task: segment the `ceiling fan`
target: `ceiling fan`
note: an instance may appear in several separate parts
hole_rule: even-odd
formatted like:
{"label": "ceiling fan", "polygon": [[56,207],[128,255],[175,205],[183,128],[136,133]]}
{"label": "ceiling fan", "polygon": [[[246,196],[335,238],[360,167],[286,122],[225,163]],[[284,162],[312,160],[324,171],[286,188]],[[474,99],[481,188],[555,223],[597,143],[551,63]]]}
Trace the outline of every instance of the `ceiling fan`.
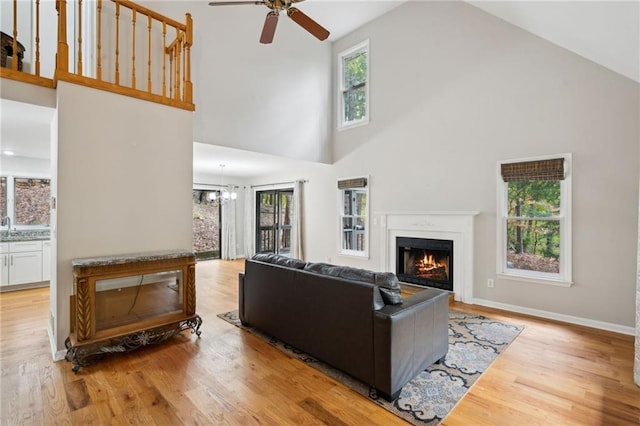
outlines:
{"label": "ceiling fan", "polygon": [[267,14],[260,39],[260,43],[267,44],[272,43],[277,25],[279,14],[282,11],[295,22],[321,41],[327,39],[329,35],[329,31],[298,9],[291,6],[294,3],[298,3],[305,0],[244,0],[238,1],[215,1],[209,2],[209,6],[246,5],[264,5],[271,9]]}

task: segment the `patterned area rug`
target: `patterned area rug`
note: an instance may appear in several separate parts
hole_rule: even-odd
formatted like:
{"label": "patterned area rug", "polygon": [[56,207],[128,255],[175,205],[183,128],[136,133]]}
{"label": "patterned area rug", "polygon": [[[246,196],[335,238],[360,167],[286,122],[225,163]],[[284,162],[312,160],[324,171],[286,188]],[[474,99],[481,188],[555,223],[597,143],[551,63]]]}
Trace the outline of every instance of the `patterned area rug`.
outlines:
{"label": "patterned area rug", "polygon": [[449,311],[449,350],[444,363],[432,365],[403,387],[400,395],[394,402],[389,402],[376,395],[375,389],[291,346],[252,327],[243,326],[240,322],[237,310],[217,315],[228,322],[262,338],[280,350],[310,365],[368,398],[377,404],[414,425],[425,426],[436,426],[443,419],[497,357],[516,337],[524,327],[505,323],[478,315],[453,311]]}

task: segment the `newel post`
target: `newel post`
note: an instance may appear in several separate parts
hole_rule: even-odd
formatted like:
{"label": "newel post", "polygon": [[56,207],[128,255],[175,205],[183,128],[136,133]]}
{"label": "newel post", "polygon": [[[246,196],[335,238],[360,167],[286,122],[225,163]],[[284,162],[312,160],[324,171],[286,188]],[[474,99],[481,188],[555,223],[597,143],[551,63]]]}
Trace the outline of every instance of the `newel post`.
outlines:
{"label": "newel post", "polygon": [[67,32],[67,21],[66,0],[56,0],[56,9],[58,12],[58,46],[56,56],[56,72],[68,72],[68,61],[69,55],[68,55]]}
{"label": "newel post", "polygon": [[192,17],[190,13],[186,13],[186,42],[185,40],[186,51],[184,61],[185,59],[185,77],[184,98],[184,102],[189,103],[193,103],[193,88],[191,79],[191,75],[190,68],[191,70],[190,57],[190,49],[193,43],[193,24]]}

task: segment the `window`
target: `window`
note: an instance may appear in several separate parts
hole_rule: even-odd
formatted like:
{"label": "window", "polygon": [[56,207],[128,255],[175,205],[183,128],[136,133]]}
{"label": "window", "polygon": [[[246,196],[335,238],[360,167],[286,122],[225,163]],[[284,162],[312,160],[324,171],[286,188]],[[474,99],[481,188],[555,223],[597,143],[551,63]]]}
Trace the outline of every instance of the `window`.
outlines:
{"label": "window", "polygon": [[339,94],[340,103],[339,107],[338,128],[343,129],[359,125],[367,124],[369,121],[369,41],[367,40],[339,54],[338,70],[340,83]]}
{"label": "window", "polygon": [[193,249],[198,259],[219,259],[221,255],[220,246],[221,248],[221,205],[214,200],[220,199],[220,191],[216,190],[202,189],[194,189],[192,194],[193,206]]}
{"label": "window", "polygon": [[340,231],[340,247],[339,252],[343,254],[366,257],[368,256],[368,215],[368,210],[369,206],[368,197],[367,177],[338,180],[339,199]]}
{"label": "window", "polygon": [[7,177],[2,176],[4,177],[0,177],[0,219],[4,219],[7,215]]}
{"label": "window", "polygon": [[499,194],[500,204],[498,250],[498,273],[506,277],[517,278],[567,286],[571,285],[571,218],[570,214],[571,198],[570,154],[567,155],[500,163]]}
{"label": "window", "polygon": [[293,189],[276,190],[260,191],[256,193],[257,200],[256,205],[257,209],[256,248],[256,253],[276,253],[286,255],[290,253],[291,249],[291,232],[293,216]]}
{"label": "window", "polygon": [[49,226],[50,222],[50,180],[39,178],[26,178],[10,176],[0,178],[0,212],[4,223],[9,223],[4,219],[9,217],[12,228],[19,228],[40,227]]}

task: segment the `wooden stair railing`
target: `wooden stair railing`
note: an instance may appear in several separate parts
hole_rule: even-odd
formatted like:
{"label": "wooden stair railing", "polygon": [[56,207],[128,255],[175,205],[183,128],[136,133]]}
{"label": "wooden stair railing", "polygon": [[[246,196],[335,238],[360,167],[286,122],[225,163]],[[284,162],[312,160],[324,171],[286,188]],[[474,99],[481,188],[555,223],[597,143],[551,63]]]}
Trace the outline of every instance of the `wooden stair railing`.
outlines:
{"label": "wooden stair railing", "polygon": [[[55,72],[51,79],[41,76],[40,27],[40,0],[33,0],[35,4],[35,55],[31,55],[35,64],[22,71],[18,69],[18,11],[17,0],[13,0],[13,52],[11,68],[0,68],[1,77],[52,87],[60,80],[95,88],[189,110],[194,110],[190,55],[193,38],[193,22],[190,13],[185,14],[185,23],[181,23],[128,0],[97,0],[88,4],[95,9],[95,13],[87,14],[96,17],[87,23],[83,10],[88,2],[81,0],[76,0],[74,8],[67,8],[67,0],[56,0],[55,5],[57,13],[57,45],[55,55]],[[69,40],[67,30],[68,13],[74,14],[76,39]],[[91,34],[88,40],[83,39],[84,33]]]}
{"label": "wooden stair railing", "polygon": [[[18,29],[19,18],[31,19],[31,13],[23,9],[23,13],[19,15],[19,4],[17,0],[12,0],[12,10],[11,29],[6,28],[2,28],[2,43],[0,47],[2,50],[2,63],[0,69],[0,77],[12,79],[46,87],[54,87],[54,83],[53,79],[41,75],[41,0],[33,0],[35,12],[35,28],[32,28],[34,39],[33,45],[27,46],[29,50],[34,49],[33,59],[34,63],[27,62],[29,69],[26,69],[23,56],[24,52],[24,47],[20,40],[21,34]],[[11,63],[9,66],[9,59],[11,59]]]}

